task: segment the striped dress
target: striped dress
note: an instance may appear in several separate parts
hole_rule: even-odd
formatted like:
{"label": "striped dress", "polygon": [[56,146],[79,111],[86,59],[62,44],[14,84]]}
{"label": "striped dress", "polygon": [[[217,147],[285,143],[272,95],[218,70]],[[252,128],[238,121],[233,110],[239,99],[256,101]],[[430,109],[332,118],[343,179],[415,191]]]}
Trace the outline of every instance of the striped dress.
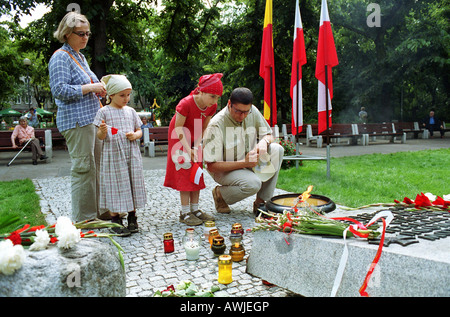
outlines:
{"label": "striped dress", "polygon": [[[100,187],[99,208],[105,208],[115,213],[129,212],[145,206],[146,202],[146,192],[144,183],[142,159],[139,144],[139,139],[134,141],[130,141],[126,138],[125,133],[138,129],[143,123],[133,108],[126,106],[121,109],[117,109],[110,106],[105,106],[98,111],[94,120],[94,125],[99,126],[103,119],[108,126],[108,132],[107,136],[103,142],[103,147],[100,168]],[[112,135],[110,126],[118,129],[118,133]]]}

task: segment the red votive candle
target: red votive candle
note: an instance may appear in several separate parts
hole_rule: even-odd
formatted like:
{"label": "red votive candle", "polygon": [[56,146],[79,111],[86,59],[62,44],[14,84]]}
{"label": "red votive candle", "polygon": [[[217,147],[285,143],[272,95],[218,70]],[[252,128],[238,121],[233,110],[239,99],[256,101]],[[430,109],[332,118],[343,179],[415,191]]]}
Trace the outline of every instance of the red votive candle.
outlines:
{"label": "red votive candle", "polygon": [[165,233],[164,236],[164,252],[166,253],[170,253],[174,252],[174,242],[172,233]]}

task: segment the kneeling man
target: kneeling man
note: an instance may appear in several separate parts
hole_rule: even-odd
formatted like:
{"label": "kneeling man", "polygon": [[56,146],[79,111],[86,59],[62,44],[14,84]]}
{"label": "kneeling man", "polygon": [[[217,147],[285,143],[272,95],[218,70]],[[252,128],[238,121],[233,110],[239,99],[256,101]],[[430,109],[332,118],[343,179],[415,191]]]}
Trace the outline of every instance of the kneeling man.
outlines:
{"label": "kneeling man", "polygon": [[275,143],[271,128],[260,112],[253,104],[253,93],[247,88],[242,87],[234,89],[228,101],[227,107],[223,109],[212,118],[204,134],[203,145],[203,158],[207,165],[207,169],[215,181],[220,184],[213,189],[213,194],[216,210],[220,213],[230,213],[229,206],[246,198],[256,194],[256,198],[253,204],[253,211],[257,216],[257,209],[273,196],[278,177],[279,170],[281,166],[284,150],[281,145]]}

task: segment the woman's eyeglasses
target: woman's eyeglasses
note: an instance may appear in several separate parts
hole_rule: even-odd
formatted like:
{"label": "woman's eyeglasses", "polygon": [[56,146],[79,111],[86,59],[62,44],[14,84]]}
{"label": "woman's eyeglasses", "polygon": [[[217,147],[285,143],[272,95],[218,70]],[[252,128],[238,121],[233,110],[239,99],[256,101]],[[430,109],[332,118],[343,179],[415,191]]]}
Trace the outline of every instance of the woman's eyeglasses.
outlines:
{"label": "woman's eyeglasses", "polygon": [[247,115],[251,113],[252,112],[252,108],[249,109],[251,110],[246,111],[242,111],[237,109],[232,105],[234,104],[231,104],[231,108],[239,115],[243,115],[241,114]]}
{"label": "woman's eyeglasses", "polygon": [[85,37],[85,36],[89,37],[93,34],[92,33],[88,31],[89,32],[85,32],[79,31],[81,32],[71,32],[79,36],[80,37]]}

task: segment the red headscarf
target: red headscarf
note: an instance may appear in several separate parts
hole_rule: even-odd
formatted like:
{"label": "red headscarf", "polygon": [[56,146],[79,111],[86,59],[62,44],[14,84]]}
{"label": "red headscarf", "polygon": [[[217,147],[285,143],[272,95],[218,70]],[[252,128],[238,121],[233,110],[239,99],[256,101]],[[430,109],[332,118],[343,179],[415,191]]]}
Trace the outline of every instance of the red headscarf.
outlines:
{"label": "red headscarf", "polygon": [[221,79],[223,75],[222,73],[216,73],[214,74],[204,75],[200,77],[199,82],[197,88],[190,93],[193,94],[198,94],[199,91],[216,95],[222,96],[223,90],[223,86],[221,80]]}

